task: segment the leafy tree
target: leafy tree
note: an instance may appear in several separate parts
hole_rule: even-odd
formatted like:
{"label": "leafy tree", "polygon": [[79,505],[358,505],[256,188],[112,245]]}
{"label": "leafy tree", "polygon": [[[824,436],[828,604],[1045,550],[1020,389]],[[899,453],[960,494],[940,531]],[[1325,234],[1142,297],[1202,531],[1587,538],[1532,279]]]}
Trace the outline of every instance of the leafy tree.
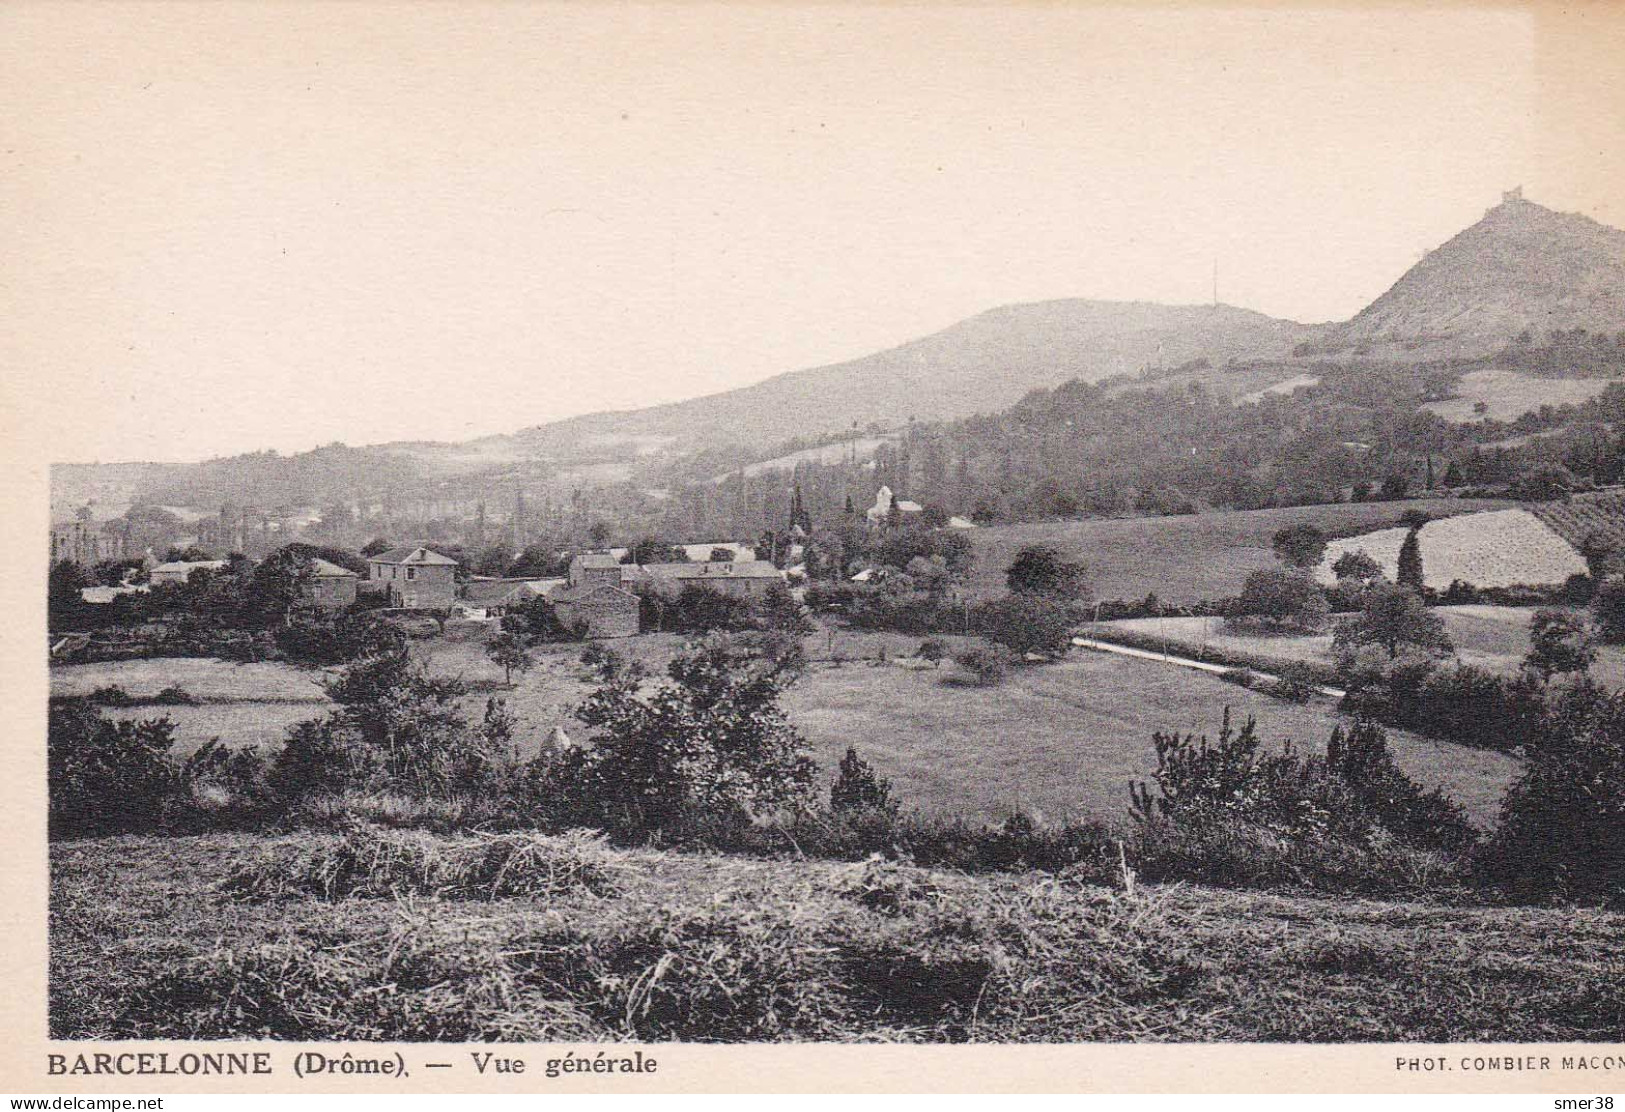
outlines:
{"label": "leafy tree", "polygon": [[1588,624],[1582,616],[1571,611],[1555,609],[1541,609],[1531,618],[1529,635],[1531,646],[1524,660],[1524,666],[1539,675],[1548,684],[1554,675],[1588,671],[1597,656]]}
{"label": "leafy tree", "polygon": [[1380,564],[1367,553],[1362,550],[1343,553],[1332,565],[1332,571],[1340,585],[1353,585],[1361,590],[1383,579],[1383,572]]}
{"label": "leafy tree", "polygon": [[1029,546],[1020,550],[1005,574],[1009,590],[1014,593],[1047,596],[1070,602],[1085,600],[1089,592],[1087,566],[1080,561],[1067,561],[1055,548],[1047,546]]}
{"label": "leafy tree", "polygon": [[1247,618],[1257,619],[1272,627],[1314,632],[1323,626],[1330,612],[1324,593],[1303,574],[1278,569],[1266,568],[1250,573],[1237,600],[1234,621]]}
{"label": "leafy tree", "polygon": [[1519,478],[1513,485],[1512,493],[1515,498],[1528,501],[1551,501],[1567,498],[1574,488],[1574,478],[1567,468],[1557,465],[1540,468]]}
{"label": "leafy tree", "polygon": [[391,783],[422,792],[435,793],[451,787],[462,764],[484,762],[485,757],[460,708],[459,701],[468,689],[458,680],[432,677],[412,659],[404,638],[350,664],[341,675],[327,684],[328,695],[340,706],[330,717],[327,728],[351,735],[346,744],[357,744],[376,757],[381,772]]}
{"label": "leafy tree", "polygon": [[755,617],[752,606],[748,600],[696,583],[685,584],[674,600],[667,606],[666,621],[668,628],[687,633],[700,633],[742,631],[753,627]]}
{"label": "leafy tree", "polygon": [[1609,535],[1600,531],[1593,531],[1586,536],[1579,547],[1580,553],[1587,563],[1588,573],[1593,580],[1602,581],[1615,570],[1619,555],[1618,546]]}
{"label": "leafy tree", "polygon": [[534,662],[528,650],[525,634],[518,631],[504,630],[489,640],[486,645],[486,656],[504,670],[504,683],[512,686],[512,674],[516,671],[523,673],[531,668]]}
{"label": "leafy tree", "polygon": [[1424,588],[1425,578],[1420,541],[1420,527],[1412,527],[1406,536],[1399,551],[1396,579],[1398,585],[1419,594]]}
{"label": "leafy tree", "polygon": [[1326,550],[1327,542],[1324,533],[1312,524],[1301,523],[1286,527],[1276,532],[1272,541],[1273,550],[1280,560],[1291,567],[1302,569],[1312,568],[1319,564]]}
{"label": "leafy tree", "polygon": [[651,537],[645,537],[631,546],[622,558],[621,563],[639,565],[690,562],[686,550],[681,546],[673,544]]}
{"label": "leafy tree", "polygon": [[725,638],[711,638],[690,647],[668,666],[668,680],[650,691],[633,669],[604,675],[603,682],[578,708],[575,715],[595,732],[591,746],[582,750],[566,776],[581,805],[599,825],[628,835],[651,836],[676,829],[702,815],[758,814],[809,801],[815,768],[802,737],[786,716],[778,701],[797,673],[751,659]]}
{"label": "leafy tree", "polygon": [[506,572],[507,576],[517,578],[538,578],[559,577],[567,574],[570,561],[570,554],[558,552],[548,545],[538,542],[526,546],[516,558],[509,564]]}
{"label": "leafy tree", "polygon": [[208,561],[213,557],[205,550],[196,546],[188,546],[184,547],[172,546],[166,552],[163,562],[187,562]]}
{"label": "leafy tree", "polygon": [[974,614],[975,627],[991,640],[1005,646],[1018,655],[1033,653],[1058,656],[1066,651],[1079,617],[1072,607],[1051,596],[1029,593],[1012,593],[978,606]]}
{"label": "leafy tree", "polygon": [[48,577],[48,620],[52,628],[66,628],[72,626],[85,616],[86,607],[83,600],[82,590],[91,584],[81,567],[73,561],[63,560],[51,565]]}
{"label": "leafy tree", "polygon": [[360,550],[360,554],[364,557],[370,557],[382,554],[392,547],[389,541],[381,537],[376,537],[364,545]]}
{"label": "leafy tree", "polygon": [[1497,831],[1481,856],[1481,867],[1487,878],[1519,895],[1616,900],[1625,894],[1625,692],[1606,693],[1590,683],[1579,683],[1562,695],[1541,721],[1538,741],[1530,747],[1523,775],[1506,794]]}
{"label": "leafy tree", "polygon": [[849,746],[838,767],[838,773],[831,786],[830,797],[830,809],[834,813],[871,811],[896,816],[900,805],[892,799],[892,782],[879,776],[869,764],[858,756],[856,748]]}
{"label": "leafy tree", "polygon": [[811,633],[815,628],[814,624],[807,616],[802,604],[783,583],[775,583],[770,586],[756,606],[761,626],[765,630],[799,637]]}
{"label": "leafy tree", "polygon": [[600,549],[606,546],[612,534],[612,530],[608,524],[602,521],[596,521],[589,527],[588,534],[589,541],[594,548]]}
{"label": "leafy tree", "polygon": [[1410,484],[1408,478],[1402,474],[1394,473],[1386,476],[1381,483],[1379,495],[1379,499],[1385,501],[1403,500],[1408,494]]}
{"label": "leafy tree", "polygon": [[470,566],[473,574],[492,577],[501,577],[506,574],[512,561],[508,550],[498,546],[488,546],[475,553],[471,559]]}
{"label": "leafy tree", "polygon": [[1401,649],[1408,646],[1429,654],[1442,655],[1451,651],[1451,644],[1441,618],[1426,606],[1422,598],[1414,591],[1400,585],[1380,585],[1369,591],[1359,616],[1341,622],[1334,635],[1334,649],[1354,649],[1364,645],[1379,645],[1391,660],[1398,658]]}
{"label": "leafy tree", "polygon": [[1600,583],[1592,600],[1592,610],[1603,640],[1612,644],[1625,643],[1625,580],[1615,578]]}

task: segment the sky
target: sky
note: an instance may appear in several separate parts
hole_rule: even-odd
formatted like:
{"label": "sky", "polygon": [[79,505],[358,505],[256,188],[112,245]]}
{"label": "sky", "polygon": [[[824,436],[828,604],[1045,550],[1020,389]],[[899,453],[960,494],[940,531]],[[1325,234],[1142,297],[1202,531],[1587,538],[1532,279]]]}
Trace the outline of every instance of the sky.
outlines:
{"label": "sky", "polygon": [[1625,171],[1617,9],[1522,7],[1346,10],[1019,6],[469,4],[68,4],[19,1],[0,10],[0,210],[13,217],[0,271],[5,403],[59,461],[188,460],[258,449],[479,437],[577,414],[688,398],[889,347],[1003,303],[1070,297],[1186,303],[1220,300],[1303,322],[1347,318],[1383,291],[1424,252],[1473,222],[1512,185],[1551,207],[1625,225]]}

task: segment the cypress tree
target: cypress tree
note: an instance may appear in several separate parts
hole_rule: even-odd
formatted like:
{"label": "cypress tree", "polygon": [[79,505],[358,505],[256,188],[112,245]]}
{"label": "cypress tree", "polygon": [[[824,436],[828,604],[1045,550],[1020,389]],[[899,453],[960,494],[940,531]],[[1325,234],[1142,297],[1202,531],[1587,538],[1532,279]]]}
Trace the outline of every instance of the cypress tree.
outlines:
{"label": "cypress tree", "polygon": [[1424,572],[1420,542],[1420,527],[1413,527],[1408,533],[1401,547],[1398,558],[1397,577],[1398,584],[1419,592],[1423,591],[1424,581]]}

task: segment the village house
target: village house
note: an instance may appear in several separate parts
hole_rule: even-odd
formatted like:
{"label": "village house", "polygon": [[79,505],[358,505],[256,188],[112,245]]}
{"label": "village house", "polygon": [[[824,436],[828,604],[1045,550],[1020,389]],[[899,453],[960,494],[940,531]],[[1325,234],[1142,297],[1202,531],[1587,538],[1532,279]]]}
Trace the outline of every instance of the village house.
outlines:
{"label": "village house", "polygon": [[629,583],[646,582],[678,591],[689,585],[701,586],[729,596],[749,600],[761,599],[774,584],[784,583],[784,574],[770,562],[759,560],[692,563],[667,563],[630,566],[630,573],[623,572],[623,581]]}
{"label": "village house", "polygon": [[456,604],[458,595],[456,577],[457,561],[420,545],[400,547],[369,557],[370,583],[383,585],[393,607],[406,609],[449,610]]}
{"label": "village house", "polygon": [[[535,598],[544,596],[551,582],[526,579],[495,578],[491,579],[476,579],[465,585],[455,607],[463,617],[476,620],[487,620],[501,618],[512,608],[522,606]],[[563,579],[552,583],[563,584]]]}
{"label": "village house", "polygon": [[186,583],[194,572],[202,568],[212,572],[224,568],[228,563],[224,560],[206,560],[204,561],[173,561],[159,564],[151,569],[149,580],[152,585],[173,584]]}
{"label": "village house", "polygon": [[356,601],[360,577],[354,572],[322,558],[312,558],[309,565],[309,575],[301,585],[301,597],[307,604],[323,610],[337,610],[346,608]]}

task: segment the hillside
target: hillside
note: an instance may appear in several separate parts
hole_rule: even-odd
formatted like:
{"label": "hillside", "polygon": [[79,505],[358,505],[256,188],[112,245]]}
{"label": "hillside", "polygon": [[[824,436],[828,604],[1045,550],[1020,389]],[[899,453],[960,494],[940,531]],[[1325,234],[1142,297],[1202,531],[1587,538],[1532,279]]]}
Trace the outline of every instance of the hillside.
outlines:
{"label": "hillside", "polygon": [[637,411],[591,415],[525,430],[512,439],[541,454],[662,438],[766,444],[860,426],[955,418],[1006,408],[1033,388],[1054,386],[1073,378],[1091,382],[1153,368],[1170,368],[1202,357],[1217,365],[1236,359],[1282,358],[1318,329],[1231,306],[1179,306],[1072,299],[1006,306],[990,310],[918,340],[851,361],[778,375],[751,387]]}
{"label": "hillside", "polygon": [[1322,346],[1328,353],[1417,358],[1487,355],[1499,350],[1525,329],[1538,337],[1556,329],[1582,328],[1613,333],[1625,328],[1625,233],[1580,215],[1556,212],[1512,194],[1478,221],[1420,260],[1387,291],[1349,321],[1332,329]]}

